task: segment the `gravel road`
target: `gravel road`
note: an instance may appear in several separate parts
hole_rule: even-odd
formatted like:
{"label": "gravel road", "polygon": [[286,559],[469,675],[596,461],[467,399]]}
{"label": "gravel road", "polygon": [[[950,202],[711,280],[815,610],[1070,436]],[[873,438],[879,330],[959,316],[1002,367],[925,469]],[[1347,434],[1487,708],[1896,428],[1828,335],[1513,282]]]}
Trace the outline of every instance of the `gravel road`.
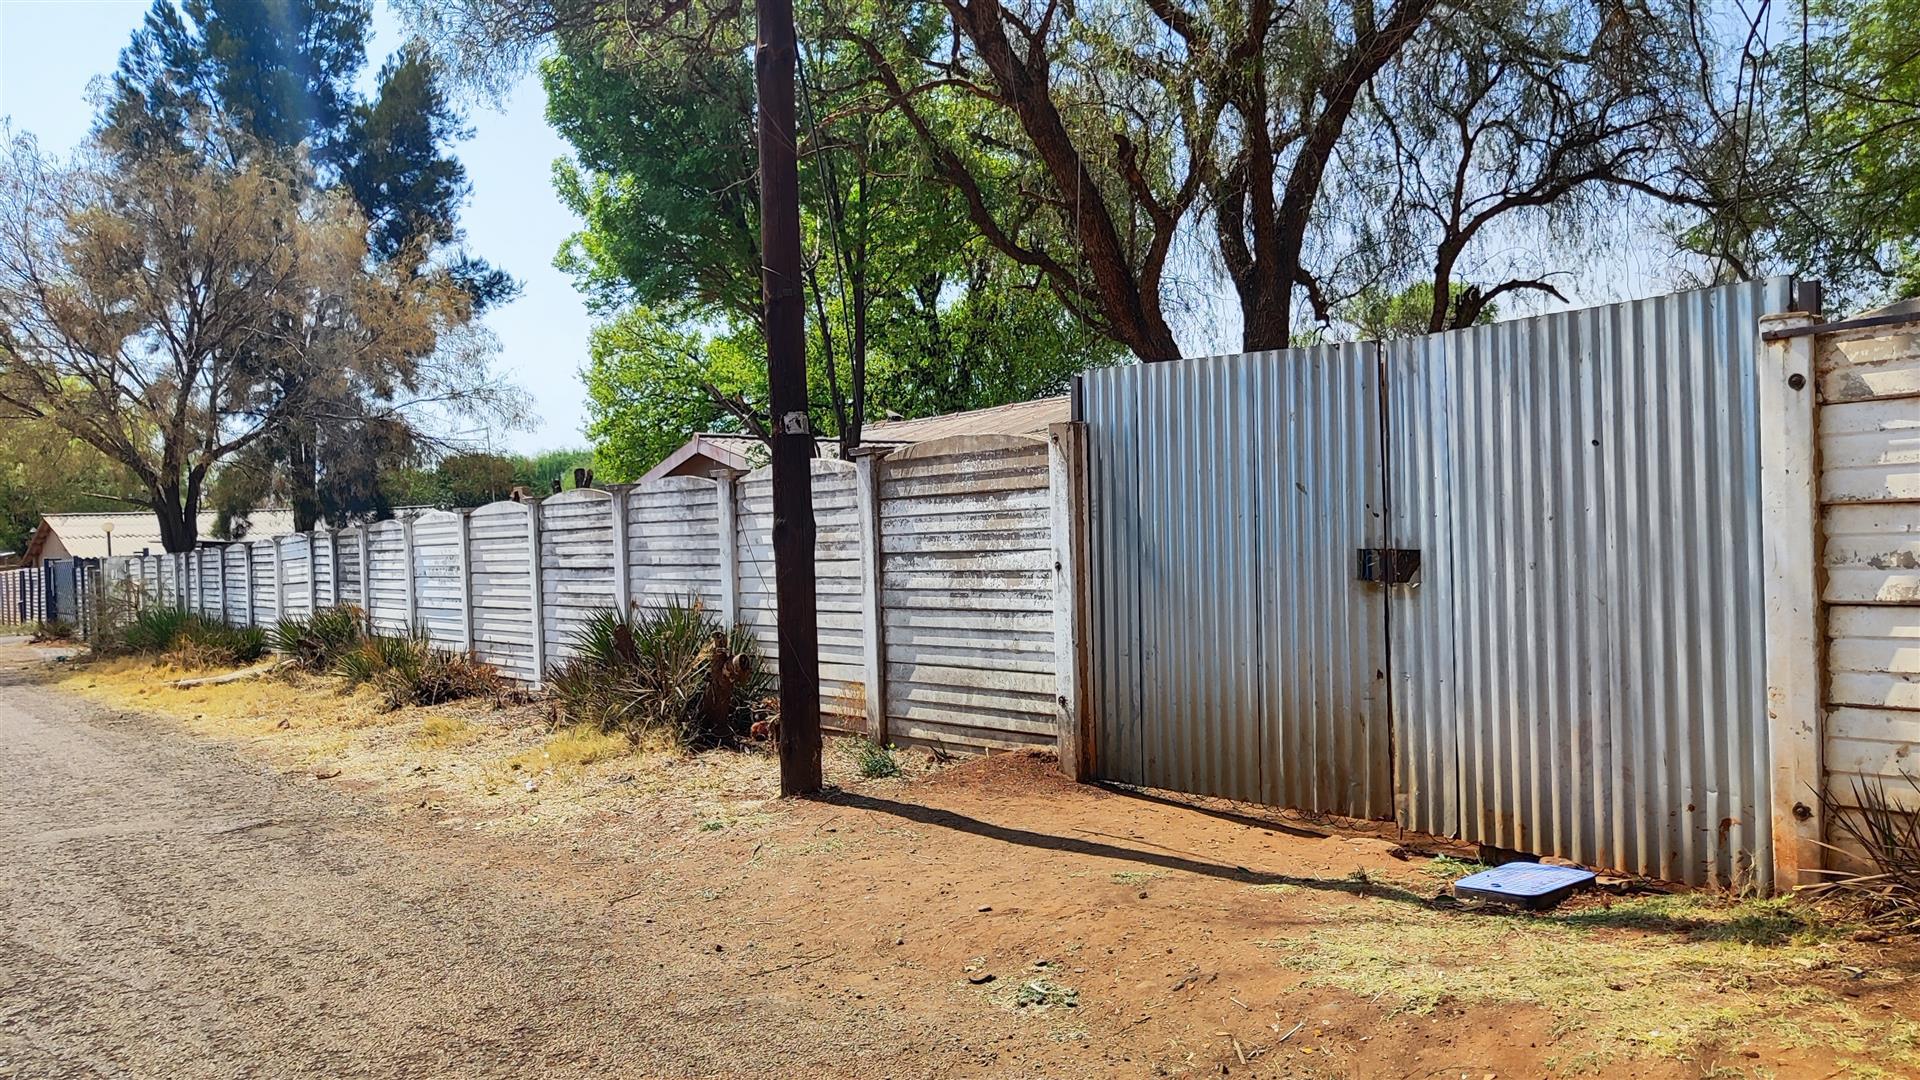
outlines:
{"label": "gravel road", "polygon": [[532,845],[434,833],[308,777],[282,775],[142,717],[115,716],[30,683],[16,664],[0,680],[0,1077],[569,1076],[945,1075],[996,1072],[963,1051],[964,1038],[903,1018],[876,1024],[876,1006],[748,977],[689,922],[647,898],[609,903],[647,885],[640,871],[569,869],[562,853],[549,862]]}

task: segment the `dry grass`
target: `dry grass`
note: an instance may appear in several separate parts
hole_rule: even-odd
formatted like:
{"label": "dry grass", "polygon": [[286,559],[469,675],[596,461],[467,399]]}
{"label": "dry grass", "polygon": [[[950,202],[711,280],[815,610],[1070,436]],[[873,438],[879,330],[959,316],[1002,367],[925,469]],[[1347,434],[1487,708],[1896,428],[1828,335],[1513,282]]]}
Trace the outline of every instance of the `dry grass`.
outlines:
{"label": "dry grass", "polygon": [[[243,746],[289,773],[339,769],[339,781],[367,785],[396,797],[399,805],[439,812],[473,828],[520,831],[583,826],[601,817],[641,812],[692,831],[767,826],[763,805],[777,794],[777,761],[768,746],[689,753],[653,739],[635,745],[624,736],[571,727],[553,730],[544,707],[469,701],[392,710],[372,688],[351,689],[338,677],[299,672],[214,686],[175,689],[173,680],[206,672],[178,670],[148,659],[132,658],[85,664],[63,678],[60,686],[106,704],[169,716],[195,734]],[[827,783],[847,786],[863,783],[850,741],[823,754]],[[933,759],[918,751],[894,751],[903,779],[877,781],[884,787],[934,769]]]}
{"label": "dry grass", "polygon": [[1409,1012],[1428,1013],[1443,1003],[1532,1006],[1550,1012],[1560,1034],[1578,1033],[1589,1050],[1582,1060],[1560,1063],[1571,1072],[1594,1071],[1647,1052],[1694,1062],[1708,1060],[1714,1047],[1765,1035],[1785,1046],[1832,1046],[1839,1066],[1864,1076],[1876,1069],[1920,1070],[1920,1026],[1848,996],[1808,975],[1832,969],[1834,987],[1850,976],[1837,957],[1840,932],[1806,907],[1787,900],[1734,902],[1696,894],[1626,898],[1545,915],[1474,913],[1428,907],[1409,894],[1388,887],[1365,901],[1343,904],[1320,915],[1312,932],[1264,943],[1313,985],[1335,988]]}
{"label": "dry grass", "polygon": [[427,718],[413,737],[413,743],[417,746],[435,749],[445,749],[464,745],[477,739],[480,733],[466,717],[455,715],[435,715]]}
{"label": "dry grass", "polygon": [[557,730],[539,746],[516,755],[507,762],[512,769],[543,773],[579,775],[587,766],[625,756],[636,748],[623,734],[607,733],[586,725],[576,725]]}

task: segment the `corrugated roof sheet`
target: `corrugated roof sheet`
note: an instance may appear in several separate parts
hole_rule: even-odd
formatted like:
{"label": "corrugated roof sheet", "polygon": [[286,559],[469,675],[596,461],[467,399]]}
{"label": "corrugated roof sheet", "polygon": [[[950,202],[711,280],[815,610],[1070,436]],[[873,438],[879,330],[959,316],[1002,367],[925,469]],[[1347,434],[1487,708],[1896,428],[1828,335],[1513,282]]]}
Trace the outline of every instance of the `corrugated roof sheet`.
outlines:
{"label": "corrugated roof sheet", "polygon": [[886,444],[905,444],[925,442],[952,436],[994,434],[1015,435],[1044,434],[1051,424],[1071,419],[1070,399],[1067,394],[987,408],[918,419],[882,422],[868,425],[863,433],[863,442]]}
{"label": "corrugated roof sheet", "polygon": [[[134,554],[145,548],[159,549],[161,544],[158,517],[151,512],[64,513],[44,515],[29,544],[26,558],[36,559],[50,535],[57,536],[70,557],[103,558],[108,554],[107,523],[112,522],[113,552],[121,555]],[[249,515],[246,539],[258,539],[292,533],[294,524],[292,510],[258,510]],[[213,512],[202,512],[198,517],[199,533],[203,539],[211,539],[216,517]]]}

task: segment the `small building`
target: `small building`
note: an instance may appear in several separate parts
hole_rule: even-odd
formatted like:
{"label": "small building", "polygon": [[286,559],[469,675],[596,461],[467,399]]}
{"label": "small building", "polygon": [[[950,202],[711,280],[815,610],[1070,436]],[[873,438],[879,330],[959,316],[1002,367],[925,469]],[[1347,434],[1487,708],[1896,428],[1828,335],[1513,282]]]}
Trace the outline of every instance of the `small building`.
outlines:
{"label": "small building", "polygon": [[769,454],[765,444],[755,437],[735,434],[697,433],[640,478],[644,482],[675,476],[707,477],[719,471],[746,472],[769,462]]}
{"label": "small building", "polygon": [[[143,550],[158,554],[162,549],[158,517],[152,513],[130,512],[64,513],[45,515],[32,533],[20,561],[22,565],[33,566],[55,559],[92,558],[140,554]],[[262,539],[294,532],[293,511],[284,509],[256,510],[246,516],[245,539]],[[197,520],[200,538],[211,539],[216,520],[214,512],[202,512]]]}

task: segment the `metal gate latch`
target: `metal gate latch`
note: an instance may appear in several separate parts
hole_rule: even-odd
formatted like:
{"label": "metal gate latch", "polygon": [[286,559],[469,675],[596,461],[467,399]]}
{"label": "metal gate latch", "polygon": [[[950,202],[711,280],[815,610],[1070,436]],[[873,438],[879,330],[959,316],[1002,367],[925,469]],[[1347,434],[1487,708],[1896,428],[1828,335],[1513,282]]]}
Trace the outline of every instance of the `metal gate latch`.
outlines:
{"label": "metal gate latch", "polygon": [[1406,584],[1413,581],[1420,568],[1420,551],[1416,549],[1382,548],[1362,548],[1357,551],[1357,576],[1359,580],[1387,584]]}

